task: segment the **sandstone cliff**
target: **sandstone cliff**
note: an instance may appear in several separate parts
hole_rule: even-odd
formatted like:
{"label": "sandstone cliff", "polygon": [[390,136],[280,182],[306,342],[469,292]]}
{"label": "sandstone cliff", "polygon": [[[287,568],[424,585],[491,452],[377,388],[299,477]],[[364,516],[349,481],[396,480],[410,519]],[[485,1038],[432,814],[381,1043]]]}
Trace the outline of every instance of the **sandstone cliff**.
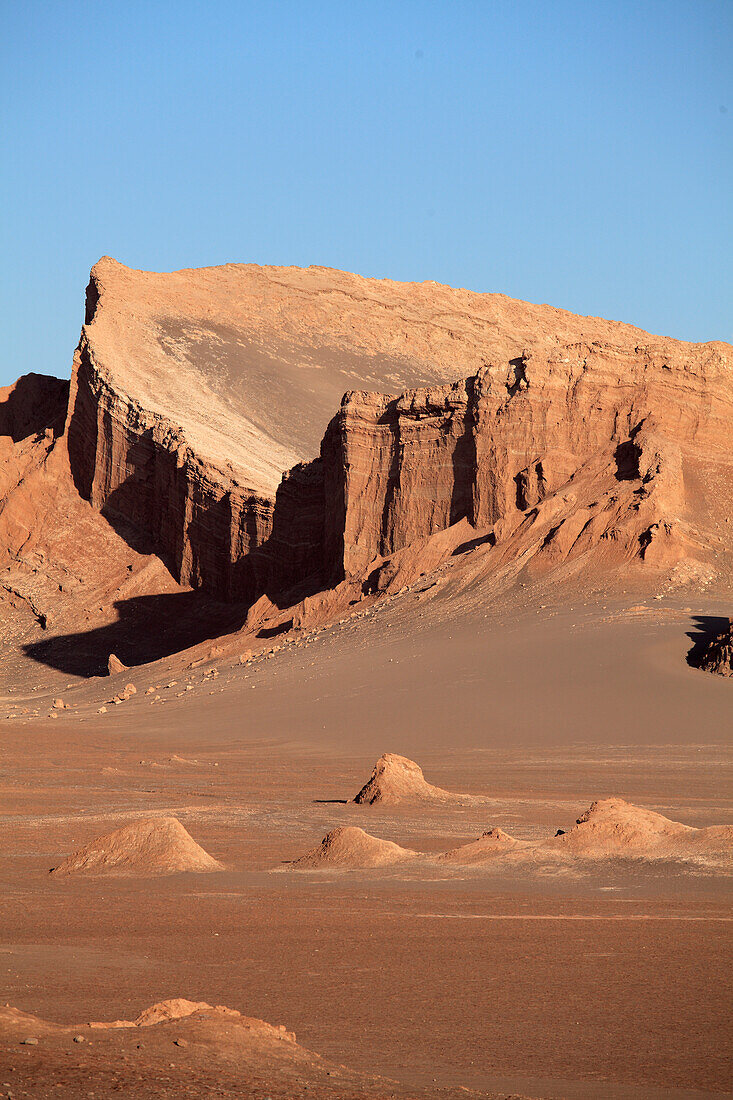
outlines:
{"label": "sandstone cliff", "polygon": [[[176,579],[225,599],[253,600],[265,590],[276,600],[364,575],[372,564],[463,519],[489,534],[498,558],[526,553],[548,567],[597,547],[616,560],[666,564],[688,554],[709,553],[732,494],[727,435],[733,409],[733,357],[727,344],[692,345],[651,336],[629,326],[432,284],[397,284],[322,269],[264,268],[237,265],[162,275],[133,271],[105,258],[92,271],[85,324],[74,364],[67,430],[71,466],[78,491],[114,523],[131,524],[146,547],[161,555]],[[312,459],[339,394],[347,394],[325,432],[320,458]]]}
{"label": "sandstone cliff", "polygon": [[[694,349],[668,341],[656,347],[623,348],[594,344],[542,353],[526,353],[509,362],[487,364],[474,375],[450,386],[410,391],[395,399],[368,393],[348,393],[325,441],[327,512],[339,521],[327,534],[327,556],[336,574],[359,574],[376,556],[388,554],[466,517],[476,528],[491,528],[496,545],[508,540],[521,526],[552,519],[541,544],[551,562],[605,541],[617,544],[618,557],[665,563],[706,544],[706,536],[695,526],[701,510],[715,511],[730,500],[731,474],[726,438],[733,414],[733,359],[722,345]],[[699,479],[700,465],[711,469],[726,498],[716,501]],[[690,498],[685,488],[688,473],[695,487]]]}

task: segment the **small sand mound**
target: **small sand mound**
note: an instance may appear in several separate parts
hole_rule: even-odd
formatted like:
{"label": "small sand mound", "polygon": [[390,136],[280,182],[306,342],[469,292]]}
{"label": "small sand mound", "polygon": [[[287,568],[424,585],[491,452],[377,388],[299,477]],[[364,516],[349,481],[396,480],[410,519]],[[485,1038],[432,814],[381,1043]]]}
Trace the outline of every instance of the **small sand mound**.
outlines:
{"label": "small sand mound", "polygon": [[387,753],[379,757],[369,780],[354,798],[354,802],[360,804],[396,804],[404,801],[425,800],[435,800],[439,801],[458,800],[469,801],[471,796],[452,793],[430,784],[425,780],[422,770],[417,763],[397,754]]}
{"label": "small sand mound", "polygon": [[184,1018],[198,1012],[211,1012],[236,1016],[241,1015],[235,1010],[226,1008],[222,1006],[212,1006],[205,1002],[195,1002],[182,998],[172,998],[155,1004],[142,1011],[134,1022],[134,1027],[150,1026],[164,1021]]}
{"label": "small sand mound", "polygon": [[303,869],[336,867],[346,869],[354,869],[384,866],[417,857],[418,853],[401,847],[397,844],[374,837],[357,827],[342,827],[329,832],[317,847],[294,862],[291,867]]}
{"label": "small sand mound", "polygon": [[172,817],[161,817],[131,823],[99,838],[73,853],[50,873],[57,875],[80,874],[157,875],[184,872],[204,872],[221,870],[223,866],[197,844],[178,820]]}
{"label": "small sand mound", "polygon": [[733,826],[715,826],[698,829],[671,820],[658,813],[636,806],[616,797],[594,802],[570,830],[558,834],[547,846],[563,849],[575,855],[591,858],[601,858],[609,856],[626,856],[634,858],[656,858],[682,856],[693,854],[733,852]]}
{"label": "small sand mound", "polygon": [[196,1014],[202,1014],[210,1016],[222,1016],[230,1018],[241,1018],[241,1014],[236,1010],[221,1006],[213,1006],[205,1002],[195,1002],[182,998],[172,998],[155,1004],[142,1011],[135,1020],[121,1020],[98,1022],[90,1022],[88,1026],[94,1029],[103,1030],[153,1026],[157,1024],[186,1018]]}
{"label": "small sand mound", "polygon": [[440,861],[462,864],[466,865],[480,863],[493,859],[513,849],[517,844],[516,840],[500,828],[496,827],[483,833],[482,836],[471,842],[441,854],[436,858]]}

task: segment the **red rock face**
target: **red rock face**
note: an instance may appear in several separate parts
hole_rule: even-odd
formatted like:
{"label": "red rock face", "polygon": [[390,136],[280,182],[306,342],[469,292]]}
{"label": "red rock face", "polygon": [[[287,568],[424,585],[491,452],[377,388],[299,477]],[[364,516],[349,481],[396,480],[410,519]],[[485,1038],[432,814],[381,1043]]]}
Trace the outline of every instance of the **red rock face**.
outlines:
{"label": "red rock face", "polygon": [[125,524],[143,536],[150,550],[161,557],[180,584],[206,588],[224,599],[247,599],[258,585],[255,559],[248,560],[250,553],[265,542],[271,531],[274,500],[240,485],[230,474],[197,456],[187,443],[183,431],[112,389],[96,368],[88,340],[83,336],[75,358],[67,432],[70,461],[76,488],[113,523]]}
{"label": "red rock face", "polygon": [[[224,268],[156,277],[104,261],[94,269],[85,326],[75,360],[66,433],[75,487],[114,524],[125,525],[166,562],[175,579],[224,599],[252,601],[264,591],[277,600],[366,574],[370,564],[465,519],[490,535],[504,559],[523,553],[543,568],[596,549],[617,559],[664,565],[706,542],[698,520],[729,503],[700,497],[717,484],[730,486],[727,434],[733,411],[732,358],[727,344],[691,345],[649,336],[627,326],[445,288],[374,282],[323,270]],[[323,409],[310,401],[299,374],[281,400],[279,368],[270,365],[257,401],[231,372],[264,371],[263,359],[234,360],[233,346],[250,349],[255,338],[290,366],[300,355],[328,363],[330,387],[356,373],[337,364],[359,362],[363,374],[384,356],[383,389],[417,374],[445,380],[400,395],[351,389],[324,434],[320,458],[290,465],[278,488],[273,470],[303,447]],[[459,304],[452,344],[436,320],[447,296]],[[349,325],[342,324],[337,303],[349,299]],[[699,478],[701,457],[716,476]]]}
{"label": "red rock face", "polygon": [[616,540],[623,554],[648,561],[666,559],[688,535],[690,511],[685,493],[684,466],[694,466],[702,453],[725,469],[725,422],[733,411],[730,367],[725,356],[711,347],[688,352],[679,346],[662,358],[637,347],[632,353],[594,346],[553,361],[527,355],[504,365],[491,366],[453,386],[411,391],[394,400],[368,393],[348,393],[325,439],[327,510],[332,519],[326,551],[336,573],[359,575],[376,556],[389,554],[465,518],[478,528],[493,528],[497,543],[507,540],[523,524],[539,517],[538,508],[564,488],[567,493],[543,547],[564,558],[578,542],[585,549],[604,540]]}

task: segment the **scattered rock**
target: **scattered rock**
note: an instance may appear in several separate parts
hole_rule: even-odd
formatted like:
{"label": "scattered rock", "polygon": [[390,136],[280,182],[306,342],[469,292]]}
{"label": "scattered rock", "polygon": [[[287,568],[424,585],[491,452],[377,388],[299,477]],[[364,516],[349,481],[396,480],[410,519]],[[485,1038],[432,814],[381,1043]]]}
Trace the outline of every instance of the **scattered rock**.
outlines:
{"label": "scattered rock", "polygon": [[113,653],[110,653],[108,660],[108,674],[113,675],[127,670],[127,666]]}

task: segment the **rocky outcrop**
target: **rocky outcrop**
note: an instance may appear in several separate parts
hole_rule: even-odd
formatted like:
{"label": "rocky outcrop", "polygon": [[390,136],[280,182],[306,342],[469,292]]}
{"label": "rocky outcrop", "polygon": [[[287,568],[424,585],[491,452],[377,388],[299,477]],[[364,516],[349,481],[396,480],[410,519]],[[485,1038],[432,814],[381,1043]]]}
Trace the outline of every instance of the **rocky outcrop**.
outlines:
{"label": "rocky outcrop", "polygon": [[627,802],[620,798],[607,798],[593,802],[568,831],[558,830],[556,837],[542,845],[543,849],[553,850],[583,858],[625,857],[630,858],[682,858],[695,855],[718,854],[730,856],[733,851],[733,826],[710,826],[698,829],[669,819],[658,813]]}
{"label": "rocky outcrop", "polygon": [[[445,287],[372,281],[324,269],[268,269],[238,266],[161,275],[132,271],[106,258],[92,270],[85,325],[75,359],[67,425],[68,454],[76,487],[133,543],[160,556],[178,581],[226,600],[255,601],[263,592],[282,606],[351,578],[361,581],[393,555],[463,521],[483,532],[497,562],[523,558],[544,569],[595,552],[609,560],[660,566],[711,548],[703,525],[724,506],[714,497],[716,483],[731,483],[727,436],[733,411],[733,357],[727,344],[691,345],[651,336],[629,326]],[[346,397],[326,428],[330,399],[346,389]]]}
{"label": "rocky outcrop", "polygon": [[326,536],[326,556],[335,575],[360,574],[375,557],[391,553],[466,517],[476,527],[492,529],[496,544],[506,540],[564,487],[591,482],[588,506],[576,494],[567,500],[544,544],[552,556],[564,558],[580,540],[583,547],[613,538],[624,555],[648,561],[664,560],[679,553],[690,517],[685,496],[685,465],[695,464],[701,454],[727,468],[725,421],[733,415],[733,365],[721,349],[687,352],[679,345],[663,357],[641,347],[629,352],[597,345],[565,350],[552,359],[526,354],[508,363],[484,367],[475,375],[447,387],[409,391],[395,400],[371,393],[348,393],[324,440],[326,507],[332,522]]}
{"label": "rocky outcrop", "polygon": [[186,440],[184,431],[114,388],[97,363],[89,336],[84,333],[75,357],[68,421],[68,450],[76,489],[114,524],[125,527],[151,551],[158,553],[180,584],[205,588],[222,599],[250,599],[258,585],[254,550],[266,541],[272,529],[274,499],[264,492],[256,492],[240,482],[231,469],[223,469],[195,452]]}
{"label": "rocky outcrop", "polygon": [[709,643],[701,657],[698,667],[709,672],[725,676],[733,676],[733,621],[731,621],[727,629],[723,630]]}

